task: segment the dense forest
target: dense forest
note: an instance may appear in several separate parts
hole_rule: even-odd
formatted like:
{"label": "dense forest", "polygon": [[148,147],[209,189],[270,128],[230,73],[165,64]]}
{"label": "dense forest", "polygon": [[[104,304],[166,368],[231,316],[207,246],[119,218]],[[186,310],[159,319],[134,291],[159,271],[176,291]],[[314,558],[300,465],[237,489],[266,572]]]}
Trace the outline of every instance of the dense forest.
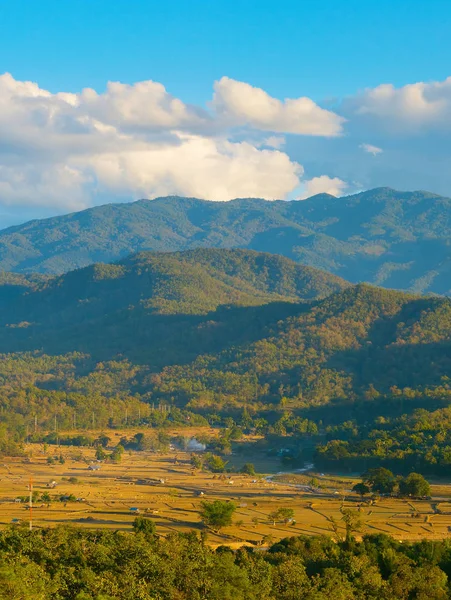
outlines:
{"label": "dense forest", "polygon": [[75,528],[46,529],[30,532],[20,526],[14,526],[0,532],[0,598],[6,600],[225,600],[368,600],[444,600],[450,596],[451,546],[449,540],[438,542],[400,543],[382,534],[363,537],[358,543],[352,535],[356,522],[353,514],[345,514],[347,534],[342,537],[295,537],[283,539],[265,552],[244,547],[235,552],[225,546],[212,550],[205,542],[206,530],[184,534],[171,534],[166,539],[158,537],[151,521],[143,517],[135,520],[135,534],[112,531],[85,531]]}
{"label": "dense forest", "polygon": [[241,199],[228,202],[211,202],[189,198],[170,197],[124,204],[113,204],[92,208],[81,212],[11,227],[0,232],[0,269],[19,272],[61,273],[99,262],[112,262],[142,250],[171,252],[199,248],[244,248],[281,254],[300,263],[324,269],[354,283],[363,282],[421,293],[450,294],[451,255],[450,250],[451,226],[451,200],[426,192],[400,192],[387,188],[379,188],[343,198],[322,194],[304,201],[267,201],[259,199]]}
{"label": "dense forest", "polygon": [[119,427],[141,424],[162,427],[171,423],[187,424],[192,422],[224,426],[228,419],[244,430],[257,432],[289,448],[293,461],[301,461],[308,456],[324,467],[363,470],[375,464],[386,464],[398,472],[413,469],[427,473],[442,473],[451,462],[451,421],[447,412],[451,397],[451,299],[436,297],[423,297],[362,285],[353,286],[315,269],[301,267],[285,258],[241,250],[198,250],[173,254],[142,253],[112,265],[97,265],[54,278],[34,276],[5,276],[0,286],[1,326],[0,397],[1,447],[5,453],[27,436],[58,428]]}

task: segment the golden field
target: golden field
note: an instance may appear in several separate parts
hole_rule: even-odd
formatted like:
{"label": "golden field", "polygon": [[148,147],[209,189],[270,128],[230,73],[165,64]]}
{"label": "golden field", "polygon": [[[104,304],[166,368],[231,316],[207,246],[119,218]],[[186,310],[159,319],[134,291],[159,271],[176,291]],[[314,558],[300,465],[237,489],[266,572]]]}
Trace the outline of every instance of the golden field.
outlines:
{"label": "golden field", "polygon": [[[433,500],[417,501],[385,497],[370,505],[349,491],[356,480],[348,477],[316,476],[315,489],[307,489],[313,474],[275,476],[272,482],[264,477],[279,470],[279,461],[260,456],[230,457],[231,463],[238,468],[245,462],[253,462],[261,470],[265,464],[267,473],[252,477],[236,473],[223,475],[193,470],[189,453],[172,451],[164,454],[145,452],[125,452],[119,464],[104,462],[96,472],[88,469],[94,462],[95,449],[64,446],[49,446],[45,453],[43,444],[30,444],[26,447],[28,458],[5,458],[0,464],[0,526],[5,526],[16,520],[28,524],[30,511],[27,504],[16,499],[27,495],[30,478],[35,492],[50,494],[52,502],[37,500],[33,507],[33,527],[39,527],[66,524],[92,528],[130,529],[137,512],[154,520],[159,534],[165,535],[172,531],[199,530],[203,528],[199,514],[202,500],[232,500],[237,506],[233,526],[223,529],[220,533],[209,531],[208,542],[215,546],[221,544],[240,545],[244,543],[261,544],[270,536],[275,540],[292,535],[332,534],[332,520],[338,521],[343,532],[341,508],[351,508],[357,512],[362,524],[361,533],[387,533],[400,540],[435,539],[451,536],[451,489],[445,484],[432,486]],[[294,522],[286,524],[269,522],[268,514],[281,507],[293,508]],[[61,455],[66,463],[47,464],[47,455]],[[60,501],[60,496],[75,496],[78,501]],[[52,482],[56,482],[56,488],[47,487]],[[151,481],[162,479],[164,483]]]}

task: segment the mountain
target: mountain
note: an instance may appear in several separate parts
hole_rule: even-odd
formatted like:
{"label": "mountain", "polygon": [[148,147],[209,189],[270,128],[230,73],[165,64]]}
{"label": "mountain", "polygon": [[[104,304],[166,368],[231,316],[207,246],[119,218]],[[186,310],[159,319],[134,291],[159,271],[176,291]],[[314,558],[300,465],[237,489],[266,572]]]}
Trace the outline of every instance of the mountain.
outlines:
{"label": "mountain", "polygon": [[227,202],[212,202],[188,198],[173,197],[102,206],[69,215],[31,222],[0,231],[0,269],[24,273],[33,272],[57,274],[99,262],[112,262],[142,250],[173,252],[196,248],[244,248],[280,254],[300,263],[326,270],[352,282],[369,282],[376,285],[422,293],[451,294],[451,200],[426,192],[398,192],[385,187],[342,198],[321,194],[304,201],[270,202],[259,199],[240,199]]}
{"label": "mountain", "polygon": [[[117,371],[122,361],[137,368],[142,375],[133,377],[135,388],[175,405],[206,406],[213,401],[214,407],[250,403],[260,407],[278,405],[284,396],[291,407],[323,405],[338,399],[361,399],[372,386],[385,393],[395,386],[424,391],[429,386],[440,386],[451,371],[451,299],[419,296],[362,284],[352,286],[337,278],[310,268],[302,267],[282,257],[242,250],[213,250],[170,254],[141,253],[111,265],[95,265],[25,287],[13,300],[1,297],[6,286],[0,287],[0,351],[9,356],[13,353],[32,364],[32,356],[51,355],[63,363],[75,361],[70,377],[77,376],[76,363],[84,357],[83,374],[96,371],[100,362],[102,371]],[[101,393],[113,393],[114,387],[110,382]],[[159,375],[145,383],[148,374]],[[0,382],[5,374],[0,367]],[[66,380],[61,389],[71,386]]]}
{"label": "mountain", "polygon": [[269,448],[290,448],[291,457],[302,465],[308,453],[322,467],[365,471],[368,465],[386,464],[400,472],[448,473],[451,459],[451,298],[435,296],[426,297],[362,284],[354,285],[310,267],[303,267],[286,258],[247,250],[200,249],[179,253],[139,253],[113,264],[97,264],[56,277],[4,275],[0,283],[0,370],[1,402],[0,423],[11,435],[0,437],[0,452],[7,452],[33,428],[36,438],[56,441],[55,422],[61,431],[91,427],[112,428],[146,424],[157,427],[171,423],[201,425],[235,422],[266,435]]}
{"label": "mountain", "polygon": [[[259,306],[271,303],[288,304],[287,310],[293,310],[291,304],[319,299],[350,286],[344,280],[316,269],[299,265],[285,257],[246,250],[199,249],[180,253],[140,253],[113,264],[97,264],[56,277],[4,275],[0,285],[0,326],[2,330],[0,349],[4,351],[44,348],[52,354],[76,350],[89,352],[100,358],[135,348],[136,360],[150,352],[159,364],[165,355],[160,345],[164,346],[169,354],[177,354],[168,341],[177,349],[192,326],[197,327],[203,316],[219,309],[227,311],[227,307]],[[195,344],[190,344],[190,351],[197,355],[201,351]],[[190,352],[181,348],[185,356]]]}

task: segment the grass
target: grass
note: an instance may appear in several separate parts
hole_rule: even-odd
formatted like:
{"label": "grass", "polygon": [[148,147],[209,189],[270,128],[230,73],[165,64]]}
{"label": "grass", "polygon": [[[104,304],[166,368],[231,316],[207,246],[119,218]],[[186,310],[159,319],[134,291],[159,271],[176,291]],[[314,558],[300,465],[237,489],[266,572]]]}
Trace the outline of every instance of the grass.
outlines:
{"label": "grass", "polygon": [[[356,479],[315,475],[321,486],[312,492],[307,489],[313,474],[276,476],[273,481],[236,474],[222,476],[193,470],[187,453],[174,451],[164,454],[144,452],[126,452],[120,464],[103,463],[99,471],[88,471],[88,464],[94,460],[94,449],[62,447],[57,451],[64,456],[65,464],[48,465],[43,445],[31,444],[27,448],[29,459],[6,458],[0,466],[0,526],[7,526],[14,518],[28,523],[30,511],[26,504],[14,501],[17,497],[27,495],[29,479],[33,478],[33,489],[40,494],[47,492],[53,497],[50,503],[37,501],[33,510],[33,526],[38,527],[70,524],[92,528],[131,529],[135,515],[129,509],[134,507],[154,520],[161,536],[173,531],[199,530],[203,528],[199,515],[201,500],[231,500],[238,506],[233,521],[243,523],[226,528],[219,533],[209,531],[208,540],[211,545],[227,544],[231,545],[260,544],[267,535],[275,540],[292,535],[332,534],[332,520],[340,522],[343,507],[357,511],[362,524],[361,533],[387,533],[400,540],[435,539],[447,537],[451,529],[451,513],[450,488],[442,483],[433,486],[433,496],[442,496],[442,500],[420,501],[386,498],[371,504],[363,502],[349,491]],[[273,525],[268,518],[268,514],[281,506],[294,509],[294,523]],[[230,461],[237,467],[248,461],[261,465],[265,464],[262,457],[247,454],[243,457],[233,456]],[[60,502],[58,497],[71,495],[83,500],[73,502]],[[265,462],[274,473],[280,468],[279,462]],[[165,484],[149,485],[145,480],[163,479]],[[46,487],[52,480],[57,482],[55,490]],[[47,454],[55,452],[55,447],[48,447]]]}

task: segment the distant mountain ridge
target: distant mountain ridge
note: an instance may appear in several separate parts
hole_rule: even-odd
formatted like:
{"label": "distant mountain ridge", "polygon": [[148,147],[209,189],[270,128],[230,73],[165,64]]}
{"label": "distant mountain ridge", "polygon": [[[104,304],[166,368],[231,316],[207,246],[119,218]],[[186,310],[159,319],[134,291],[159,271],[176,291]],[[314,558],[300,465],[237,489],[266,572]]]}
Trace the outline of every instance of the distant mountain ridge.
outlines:
{"label": "distant mountain ridge", "polygon": [[243,248],[283,255],[297,262],[326,270],[354,283],[364,281],[382,286],[425,293],[451,294],[451,199],[425,192],[400,192],[387,188],[379,188],[342,198],[321,194],[304,201],[267,201],[259,199],[239,199],[226,202],[213,202],[190,198],[170,197],[97,207],[69,215],[27,223],[0,231],[0,270],[17,272],[62,273],[98,262],[112,262],[142,250],[172,252],[197,248]]}

